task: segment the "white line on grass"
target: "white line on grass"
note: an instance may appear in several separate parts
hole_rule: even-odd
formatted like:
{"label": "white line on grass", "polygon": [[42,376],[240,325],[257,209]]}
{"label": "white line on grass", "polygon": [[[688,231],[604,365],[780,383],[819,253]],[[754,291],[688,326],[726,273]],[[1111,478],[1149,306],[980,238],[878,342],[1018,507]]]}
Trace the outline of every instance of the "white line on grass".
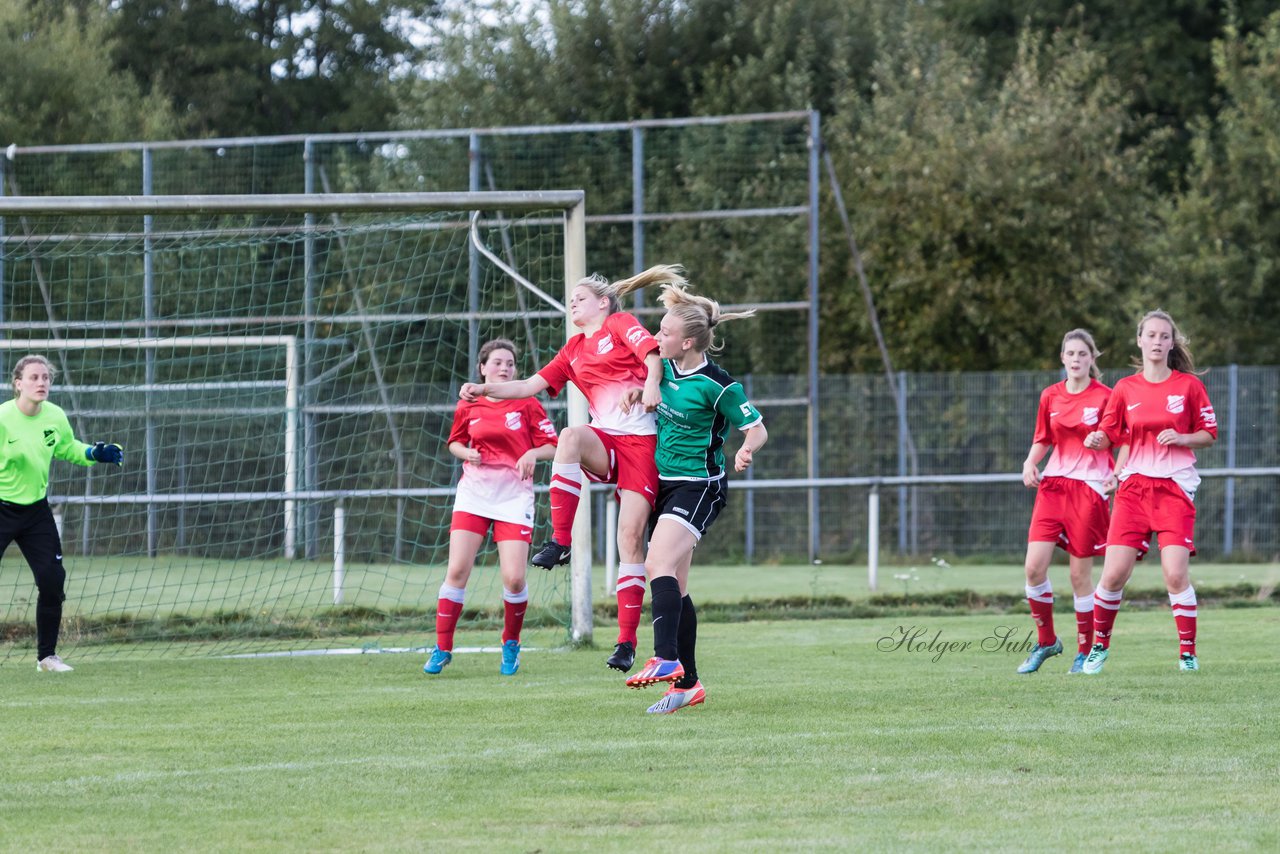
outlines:
{"label": "white line on grass", "polygon": [[[354,648],[323,649],[234,654],[219,657],[226,659],[244,659],[363,654],[401,653],[430,653],[431,647],[382,647]],[[501,647],[462,647],[453,649],[452,654],[496,654],[502,651]],[[547,651],[536,647],[523,647],[521,652],[540,652]]]}

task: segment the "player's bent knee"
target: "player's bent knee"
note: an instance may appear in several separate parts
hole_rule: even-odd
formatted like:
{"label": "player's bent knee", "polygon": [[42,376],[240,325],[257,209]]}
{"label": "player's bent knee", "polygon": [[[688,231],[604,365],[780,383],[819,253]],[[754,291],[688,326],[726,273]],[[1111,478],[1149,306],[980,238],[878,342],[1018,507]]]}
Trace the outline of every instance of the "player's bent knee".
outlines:
{"label": "player's bent knee", "polygon": [[582,431],[589,429],[584,427],[568,427],[561,431],[558,437],[555,455],[555,460],[560,462],[571,461],[576,461],[580,458],[582,447]]}

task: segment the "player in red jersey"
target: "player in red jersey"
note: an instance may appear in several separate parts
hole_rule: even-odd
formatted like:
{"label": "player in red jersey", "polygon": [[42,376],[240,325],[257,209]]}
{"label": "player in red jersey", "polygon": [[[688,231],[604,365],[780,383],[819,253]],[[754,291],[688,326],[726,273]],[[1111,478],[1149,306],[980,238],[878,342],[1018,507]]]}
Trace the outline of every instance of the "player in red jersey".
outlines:
{"label": "player in red jersey", "polygon": [[[552,458],[557,440],[556,431],[537,398],[510,401],[481,397],[458,403],[447,445],[451,454],[463,462],[463,473],[457,488],[451,527],[448,569],[439,592],[436,621],[436,645],[423,669],[426,674],[438,674],[451,661],[455,629],[465,600],[465,589],[479,549],[491,526],[498,551],[503,584],[504,616],[501,674],[513,675],[519,667],[520,636],[528,599],[526,565],[534,524],[534,492],[532,479],[536,462]],[[516,377],[515,345],[507,339],[495,339],[484,344],[479,351],[479,374],[487,382],[506,382]]]}
{"label": "player in red jersey", "polygon": [[[1069,672],[1079,674],[1093,641],[1093,561],[1105,551],[1109,516],[1107,496],[1115,487],[1112,459],[1109,451],[1085,449],[1083,439],[1098,426],[1111,390],[1099,381],[1100,373],[1096,363],[1099,352],[1089,331],[1077,328],[1065,334],[1059,356],[1068,378],[1044,389],[1040,396],[1033,441],[1023,466],[1023,485],[1038,489],[1030,525],[1025,565],[1027,598],[1038,633],[1037,644],[1018,669],[1019,674],[1036,672],[1047,658],[1062,653],[1063,645],[1055,632],[1053,618],[1053,591],[1047,574],[1057,546],[1067,551],[1077,627],[1077,652]],[[1042,473],[1037,466],[1052,447],[1052,454]]]}
{"label": "player in red jersey", "polygon": [[[661,401],[662,362],[655,339],[633,315],[620,311],[619,298],[640,288],[667,283],[685,284],[676,267],[660,265],[614,283],[597,275],[583,279],[572,289],[569,308],[572,321],[582,332],[572,337],[550,362],[532,377],[517,382],[465,384],[459,393],[465,401],[483,394],[502,399],[526,398],[548,389],[554,396],[570,381],[588,398],[591,424],[562,431],[552,467],[550,497],[553,536],[532,559],[533,564],[549,569],[569,561],[572,526],[579,502],[584,476],[596,482],[616,484],[619,504],[617,537],[619,557],[617,588],[619,634],[613,653],[606,662],[609,667],[626,673],[633,665],[646,581],[644,570],[644,538],[648,517],[656,499],[658,483],[656,464],[656,421],[652,411]],[[638,385],[643,386],[642,406],[625,406],[626,392]]]}
{"label": "player in red jersey", "polygon": [[1189,578],[1189,558],[1195,554],[1194,536],[1195,510],[1193,498],[1200,481],[1194,450],[1210,446],[1217,438],[1217,418],[1202,381],[1194,374],[1194,364],[1187,343],[1168,314],[1158,310],[1147,313],[1138,325],[1137,343],[1141,353],[1140,372],[1117,381],[1098,430],[1085,437],[1086,448],[1101,449],[1125,440],[1131,449],[1122,470],[1109,529],[1103,573],[1095,593],[1094,626],[1095,642],[1082,671],[1087,674],[1098,674],[1108,657],[1111,633],[1126,584],[1138,560],[1148,551],[1150,534],[1157,534],[1162,569],[1180,641],[1180,670],[1199,670],[1196,654],[1196,596]]}

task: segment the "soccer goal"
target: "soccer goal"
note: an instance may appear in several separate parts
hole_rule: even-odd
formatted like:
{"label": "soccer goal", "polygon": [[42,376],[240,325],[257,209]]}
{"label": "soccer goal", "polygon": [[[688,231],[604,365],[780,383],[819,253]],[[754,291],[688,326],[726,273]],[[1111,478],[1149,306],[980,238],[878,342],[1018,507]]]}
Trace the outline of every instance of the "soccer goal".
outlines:
{"label": "soccer goal", "polygon": [[[79,439],[123,444],[126,466],[85,469],[55,461],[48,492],[61,528],[68,578],[60,652],[79,658],[122,654],[206,655],[421,646],[431,640],[436,596],[445,566],[457,463],[445,448],[460,384],[474,378],[479,347],[496,336],[516,342],[522,375],[537,369],[562,345],[569,330],[563,295],[586,272],[581,191],[527,193],[324,194],[276,196],[0,197],[0,355],[8,371],[26,353],[46,355],[58,371],[50,399],[66,410]],[[591,639],[590,554],[580,549],[568,575],[533,570],[527,627],[548,644]],[[0,662],[26,652],[33,643],[35,584],[16,546],[0,562]],[[482,552],[468,588],[465,616],[474,627],[501,625],[501,586],[491,545]],[[577,399],[546,404],[558,426],[586,421],[585,405]],[[540,505],[538,537],[548,534],[545,509]],[[589,538],[589,515],[582,513],[578,529]]]}

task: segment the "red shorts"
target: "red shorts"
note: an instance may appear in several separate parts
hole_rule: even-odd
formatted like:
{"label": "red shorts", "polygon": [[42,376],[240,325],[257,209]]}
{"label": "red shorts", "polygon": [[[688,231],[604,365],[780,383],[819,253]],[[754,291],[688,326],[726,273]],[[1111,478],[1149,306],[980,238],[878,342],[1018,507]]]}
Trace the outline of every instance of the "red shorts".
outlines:
{"label": "red shorts", "polygon": [[618,491],[629,490],[644,496],[652,507],[656,504],[659,481],[656,463],[657,435],[613,435],[591,427],[603,444],[609,460],[609,472],[604,476],[583,468],[586,477],[595,482],[616,484]]}
{"label": "red shorts", "polygon": [[1137,549],[1141,558],[1150,548],[1150,536],[1153,532],[1158,537],[1158,546],[1181,545],[1189,549],[1192,555],[1196,554],[1194,539],[1195,507],[1191,500],[1177,483],[1170,479],[1133,474],[1127,477],[1117,489],[1108,537],[1108,545],[1128,546]]}
{"label": "red shorts", "polygon": [[1101,556],[1107,544],[1109,513],[1107,500],[1082,480],[1063,477],[1047,477],[1042,480],[1038,489],[1028,534],[1028,542],[1054,542],[1072,556],[1082,558]]}
{"label": "red shorts", "polygon": [[503,521],[493,520],[474,514],[463,511],[454,511],[451,520],[451,531],[468,531],[484,537],[492,524],[494,542],[509,541],[513,540],[528,543],[532,542],[532,527]]}

